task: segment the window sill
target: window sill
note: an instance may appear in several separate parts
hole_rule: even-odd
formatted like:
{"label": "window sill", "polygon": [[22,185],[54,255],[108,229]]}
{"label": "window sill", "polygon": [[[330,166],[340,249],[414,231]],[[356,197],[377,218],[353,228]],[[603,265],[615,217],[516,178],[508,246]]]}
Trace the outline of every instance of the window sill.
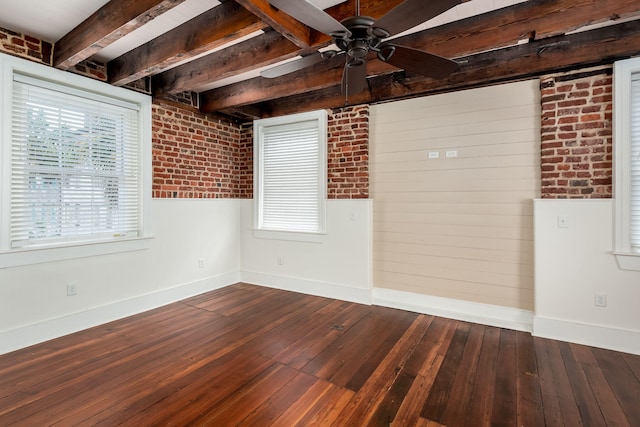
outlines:
{"label": "window sill", "polygon": [[150,235],[149,237],[142,237],[123,239],[117,241],[77,243],[62,246],[21,249],[6,251],[0,251],[0,269],[14,267],[43,263],[61,261],[73,259],[97,256],[148,249],[152,238]]}
{"label": "window sill", "polygon": [[315,233],[295,232],[281,231],[257,229],[253,229],[253,234],[255,238],[276,240],[293,241],[316,243],[324,243],[327,234],[321,233]]}
{"label": "window sill", "polygon": [[614,257],[615,256],[618,266],[621,270],[640,271],[640,253],[622,252],[613,252]]}

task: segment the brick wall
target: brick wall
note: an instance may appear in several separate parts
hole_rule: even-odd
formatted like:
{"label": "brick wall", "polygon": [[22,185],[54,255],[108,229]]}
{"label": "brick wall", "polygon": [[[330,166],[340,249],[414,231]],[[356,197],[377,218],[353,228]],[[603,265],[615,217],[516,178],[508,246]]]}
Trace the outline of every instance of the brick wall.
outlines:
{"label": "brick wall", "polygon": [[196,110],[190,110],[181,106],[167,103],[153,102],[153,198],[231,198],[240,197],[238,160],[240,132],[238,127],[222,120],[214,119],[200,113]]}
{"label": "brick wall", "polygon": [[[10,54],[51,66],[53,61],[52,54],[52,44],[48,42],[23,34],[19,33],[0,27],[0,52],[4,52]],[[72,72],[103,81],[107,81],[106,64],[96,61],[83,61],[68,69]]]}
{"label": "brick wall", "polygon": [[333,110],[328,116],[328,198],[332,199],[353,198],[368,198],[369,192],[368,148],[369,128],[369,107],[364,105]]}
{"label": "brick wall", "polygon": [[253,122],[243,124],[240,128],[239,153],[239,161],[238,165],[239,173],[239,198],[253,198]]}
{"label": "brick wall", "polygon": [[598,69],[541,78],[542,111],[541,154],[542,198],[612,198],[612,67]]}
{"label": "brick wall", "polygon": [[52,57],[52,44],[48,42],[0,27],[0,51],[13,55],[36,61],[44,64],[51,65]]}

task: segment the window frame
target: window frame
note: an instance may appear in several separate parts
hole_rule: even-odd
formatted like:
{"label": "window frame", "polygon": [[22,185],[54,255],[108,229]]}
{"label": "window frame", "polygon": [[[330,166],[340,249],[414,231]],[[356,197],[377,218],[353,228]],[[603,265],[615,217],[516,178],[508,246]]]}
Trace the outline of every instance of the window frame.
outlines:
{"label": "window frame", "polygon": [[[285,116],[255,120],[253,136],[254,162],[254,237],[260,238],[322,243],[326,234],[326,210],[327,188],[327,174],[328,114],[326,110],[318,110]],[[294,125],[298,123],[316,121],[318,132],[319,155],[318,162],[318,232],[295,231],[283,229],[279,230],[263,228],[260,223],[263,205],[263,191],[264,155],[263,149],[264,129],[275,126]]]}
{"label": "window frame", "polygon": [[[33,264],[137,250],[146,249],[152,236],[150,226],[151,190],[151,148],[152,128],[151,107],[152,101],[150,96],[127,89],[117,87],[79,75],[55,69],[51,67],[0,53],[0,121],[2,128],[0,135],[0,164],[1,168],[0,185],[0,268],[14,267]],[[9,243],[11,192],[12,120],[13,81],[15,73],[67,88],[72,92],[80,91],[89,98],[109,98],[115,101],[138,105],[139,161],[139,232],[137,237],[115,237],[111,239],[100,238],[81,241],[27,246],[19,248],[11,248]]]}
{"label": "window frame", "polygon": [[632,100],[631,95],[631,82],[634,74],[640,74],[640,57],[614,62],[613,99],[613,112],[614,120],[613,124],[614,152],[613,164],[614,176],[614,254],[620,268],[624,270],[640,271],[640,252],[635,252],[631,245],[631,215],[630,211],[631,201],[631,170],[630,166],[631,148],[631,126],[632,122],[631,111]]}

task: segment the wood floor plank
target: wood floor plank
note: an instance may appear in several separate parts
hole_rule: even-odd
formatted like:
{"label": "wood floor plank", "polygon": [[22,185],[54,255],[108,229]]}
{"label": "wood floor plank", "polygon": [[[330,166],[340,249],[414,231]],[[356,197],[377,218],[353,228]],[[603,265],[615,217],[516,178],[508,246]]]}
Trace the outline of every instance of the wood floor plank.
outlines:
{"label": "wood floor plank", "polygon": [[254,426],[258,427],[275,425],[277,420],[286,413],[289,407],[303,397],[306,391],[316,383],[321,381],[314,377],[298,371],[296,375],[291,381],[286,384],[277,392],[272,395],[264,402],[246,416],[242,421],[242,425],[247,426]]}
{"label": "wood floor plank", "polygon": [[534,347],[532,334],[522,332],[516,332],[517,374],[517,425],[522,426],[537,426],[544,425],[542,398]]}
{"label": "wood floor plank", "polygon": [[606,425],[599,406],[584,372],[576,361],[568,343],[562,342],[558,344],[569,380],[571,384],[571,388],[578,407],[583,424],[589,426]]}
{"label": "wood floor plank", "polygon": [[127,321],[122,320],[113,322],[82,331],[81,335],[73,334],[19,350],[12,353],[12,358],[0,358],[0,376],[6,381],[11,381],[11,375],[20,376],[23,371],[28,370],[34,373],[38,368],[48,372],[56,368],[57,363],[66,366],[67,363],[79,360],[79,352],[86,347],[92,347],[88,352],[95,355],[97,341],[114,338],[119,339],[128,337],[127,333],[136,329],[133,322],[171,322],[171,318],[177,318],[178,322],[182,308],[178,305],[172,305],[165,310],[157,309],[134,316]]}
{"label": "wood floor plank", "polygon": [[624,359],[631,370],[634,374],[637,381],[640,381],[640,355],[634,355],[626,353],[622,353],[624,354],[621,354],[622,358]]}
{"label": "wood floor plank", "polygon": [[459,322],[457,326],[443,363],[436,378],[433,386],[421,412],[421,416],[427,419],[441,423],[449,398],[454,379],[462,358],[471,327],[470,324]]}
{"label": "wood floor plank", "polygon": [[336,340],[348,331],[364,317],[370,312],[370,307],[354,304],[339,301],[332,304],[335,308],[334,312],[321,321],[316,325],[308,325],[309,332],[299,340],[293,343],[276,357],[279,361],[297,369],[301,369],[307,365]]}
{"label": "wood floor plank", "polygon": [[630,427],[629,421],[626,417],[614,393],[600,368],[591,348],[582,345],[570,344],[570,347],[575,359],[580,365],[584,373],[604,419],[607,425],[615,426]]}
{"label": "wood floor plank", "polygon": [[[160,344],[147,348],[144,340],[140,340],[139,348],[144,345],[144,350],[133,353],[125,357],[104,360],[103,366],[85,374],[63,383],[59,386],[51,387],[43,398],[34,403],[37,407],[40,414],[46,417],[56,417],[65,418],[80,413],[80,417],[85,416],[87,412],[93,413],[99,412],[104,408],[111,408],[116,407],[120,399],[127,396],[129,389],[141,388],[146,391],[150,380],[159,381],[166,375],[170,375],[175,367],[170,366],[167,361],[181,358],[180,350],[189,348],[190,343],[197,342],[201,335],[198,331],[186,331]],[[193,327],[197,327],[198,323],[193,323]]]}
{"label": "wood floor plank", "polygon": [[344,384],[346,388],[356,391],[360,389],[374,373],[377,368],[389,354],[393,354],[393,349],[396,344],[401,341],[403,336],[417,318],[417,314],[394,309],[390,309],[393,315],[389,317],[385,314],[384,325],[378,323],[371,328],[371,334],[365,339],[366,345],[358,363],[345,363],[343,367],[333,376],[332,381],[338,384]]}
{"label": "wood floor plank", "polygon": [[[29,395],[29,399],[23,399],[13,404],[3,399],[0,407],[3,414],[10,411],[14,412],[8,420],[14,417],[19,417],[22,412],[28,413],[36,408],[39,412],[50,415],[54,412],[69,410],[68,405],[78,405],[78,399],[89,399],[92,392],[97,392],[93,384],[102,382],[107,378],[117,378],[117,372],[124,372],[126,380],[131,381],[131,371],[138,367],[137,361],[146,366],[152,366],[157,363],[164,347],[168,345],[177,344],[178,348],[194,340],[194,334],[188,332],[189,325],[196,325],[200,323],[211,323],[212,314],[204,314],[197,312],[185,318],[188,322],[180,323],[181,327],[157,337],[142,337],[137,340],[130,340],[127,350],[109,354],[108,356],[93,358],[80,366],[70,364],[67,370],[61,372],[56,370],[48,373],[37,371],[38,378],[31,383],[21,381]],[[21,371],[26,378],[30,376],[28,371]],[[77,400],[67,398],[78,395]]]}
{"label": "wood floor plank", "polygon": [[205,410],[216,406],[230,394],[236,392],[252,379],[267,369],[273,362],[258,355],[243,355],[227,354],[193,370],[185,369],[178,375],[164,376],[155,380],[152,388],[143,388],[131,386],[121,389],[121,399],[110,399],[102,402],[101,406],[93,409],[91,417],[82,421],[86,424],[110,426],[124,423],[131,426],[152,424],[163,425],[170,423],[183,424],[197,417]]}
{"label": "wood floor plank", "polygon": [[[575,398],[571,389],[571,384],[558,346],[558,342],[551,340],[542,340],[541,343],[544,347],[544,351],[547,353],[550,366],[549,379],[556,394],[558,401],[558,406],[563,425],[574,426],[581,426],[583,425]],[[542,401],[545,406],[545,420],[547,417],[547,413],[546,402]]]}
{"label": "wood floor plank", "polygon": [[221,426],[226,425],[233,426],[242,425],[247,416],[257,410],[274,392],[276,393],[283,387],[292,381],[299,373],[298,371],[281,364],[274,363],[273,365],[243,387],[243,389],[232,393],[213,410],[211,410],[192,421],[193,424],[200,425]]}
{"label": "wood floor plank", "polygon": [[382,309],[380,310],[373,310],[354,325],[329,346],[302,368],[303,371],[357,392],[380,361],[415,318],[416,314],[390,309]]}
{"label": "wood floor plank", "polygon": [[380,307],[363,305],[241,283],[5,355],[0,355],[0,426],[27,427],[46,425],[146,426],[151,425],[351,426],[376,425],[450,427],[463,426],[578,426],[583,425],[640,426],[640,356],[532,337],[528,334]]}
{"label": "wood floor plank", "polygon": [[454,323],[448,319],[434,318],[425,334],[414,350],[404,369],[405,373],[411,375],[415,374],[415,378],[411,386],[398,409],[393,425],[403,426],[414,425],[419,422],[420,412],[427,398],[444,359],[445,354],[453,336],[449,332],[455,328],[449,326]]}
{"label": "wood floor plank", "polygon": [[[328,403],[333,397],[335,392],[341,393],[344,389],[326,381],[316,379],[300,397],[290,404],[288,408],[274,421],[273,425],[289,426],[300,425],[303,419],[316,408],[320,408],[323,406],[320,402],[324,400]],[[348,391],[349,399],[353,392]]]}
{"label": "wood floor plank", "polygon": [[405,333],[363,385],[345,409],[341,417],[347,425],[356,425],[365,423],[374,425],[386,422],[387,426],[393,419],[403,399],[398,397],[403,395],[406,385],[407,377],[411,383],[416,375],[417,370],[412,362],[412,357],[415,353],[415,349],[424,338],[434,319],[423,315],[417,317]]}
{"label": "wood floor plank", "polygon": [[517,422],[517,406],[516,402],[517,398],[517,380],[516,357],[516,332],[511,330],[501,329],[500,334],[493,405],[491,421],[492,426],[514,426]]}
{"label": "wood floor plank", "polygon": [[461,426],[465,424],[468,408],[470,407],[472,394],[476,384],[475,384],[478,362],[486,327],[475,324],[471,326],[469,334],[461,360],[453,381],[449,398],[442,417],[442,423],[446,425],[456,425]]}
{"label": "wood floor plank", "polygon": [[640,425],[640,391],[640,383],[626,363],[624,358],[620,353],[608,350],[594,348],[593,353],[602,371],[605,375],[623,411],[632,425]]}
{"label": "wood floor plank", "polygon": [[543,409],[543,413],[546,426],[553,427],[559,427],[564,426],[560,404],[560,399],[553,372],[551,358],[552,357],[547,350],[547,340],[540,338],[534,338],[534,347],[536,354],[536,360],[538,368],[538,378],[541,390],[541,394]]}

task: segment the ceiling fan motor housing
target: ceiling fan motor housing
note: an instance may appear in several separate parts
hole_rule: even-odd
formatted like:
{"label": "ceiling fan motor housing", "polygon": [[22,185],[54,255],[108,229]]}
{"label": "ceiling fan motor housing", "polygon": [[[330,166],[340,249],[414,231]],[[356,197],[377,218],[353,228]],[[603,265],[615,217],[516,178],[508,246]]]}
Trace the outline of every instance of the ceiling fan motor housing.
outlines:
{"label": "ceiling fan motor housing", "polygon": [[349,30],[352,35],[340,34],[332,34],[334,42],[339,49],[345,52],[351,57],[355,59],[364,59],[370,50],[376,51],[381,41],[380,38],[375,36],[372,30],[372,25],[376,22],[373,18],[365,16],[354,16],[344,20],[340,23]]}

